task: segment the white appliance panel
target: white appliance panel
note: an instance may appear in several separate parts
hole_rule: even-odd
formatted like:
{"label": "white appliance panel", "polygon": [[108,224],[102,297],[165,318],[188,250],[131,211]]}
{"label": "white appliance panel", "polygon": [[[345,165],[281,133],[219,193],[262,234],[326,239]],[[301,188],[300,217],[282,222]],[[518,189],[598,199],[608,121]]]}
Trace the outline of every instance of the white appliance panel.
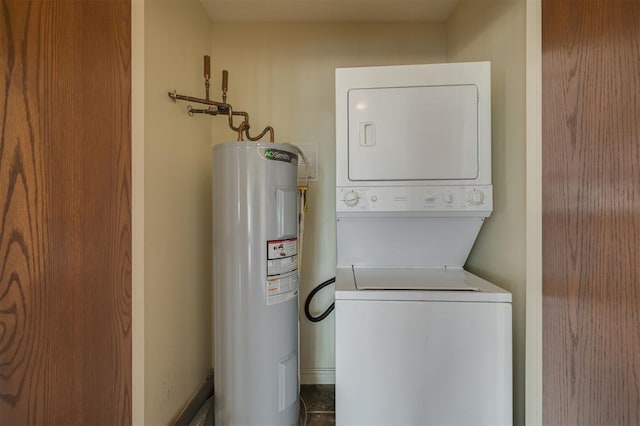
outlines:
{"label": "white appliance panel", "polygon": [[336,423],[341,426],[356,425],[488,425],[512,425],[511,303],[429,302],[336,300]]}
{"label": "white appliance panel", "polygon": [[399,186],[442,185],[491,185],[491,68],[489,62],[408,65],[336,69],[335,85],[336,103],[336,187],[395,185]]}
{"label": "white appliance panel", "polygon": [[337,266],[366,266],[383,265],[390,266],[463,267],[483,222],[484,218],[480,217],[391,217],[369,213],[360,217],[339,217],[337,224]]}
{"label": "white appliance panel", "polygon": [[345,213],[382,212],[394,212],[437,213],[450,215],[489,216],[492,210],[492,186],[432,186],[370,187],[349,187],[336,189],[336,211],[339,217]]}
{"label": "white appliance panel", "polygon": [[479,286],[474,286],[467,278],[464,274],[462,269],[450,271],[447,269],[438,268],[429,270],[424,274],[425,268],[407,268],[363,267],[354,266],[352,269],[354,276],[355,285],[358,290],[386,290],[390,289],[399,290],[418,290],[441,291],[469,291],[476,292],[480,290]]}
{"label": "white appliance panel", "polygon": [[461,268],[439,268],[396,266],[352,266],[336,268],[335,300],[414,301],[467,302],[490,302],[511,303],[512,299],[511,293]]}
{"label": "white appliance panel", "polygon": [[413,181],[436,180],[475,180],[478,176],[478,87],[472,84],[460,85],[351,89],[348,93],[348,134],[349,177],[350,181]]}

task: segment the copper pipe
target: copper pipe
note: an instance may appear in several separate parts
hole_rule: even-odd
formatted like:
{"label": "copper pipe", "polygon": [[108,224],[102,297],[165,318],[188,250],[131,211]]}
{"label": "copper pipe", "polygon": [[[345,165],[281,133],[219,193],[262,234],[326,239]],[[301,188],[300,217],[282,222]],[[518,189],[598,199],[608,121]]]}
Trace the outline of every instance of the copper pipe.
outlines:
{"label": "copper pipe", "polygon": [[228,87],[228,72],[227,70],[223,70],[222,75],[222,86],[221,88],[223,93],[222,94],[222,99],[224,103],[226,103]]}
{"label": "copper pipe", "polygon": [[[176,91],[168,92],[168,96],[175,101],[180,100],[208,105],[208,109],[195,109],[188,105],[188,114],[191,116],[199,113],[211,115],[221,115],[226,114],[228,117],[228,125],[233,131],[237,132],[239,141],[243,140],[244,134],[251,141],[257,141],[269,133],[270,137],[270,142],[274,142],[274,128],[268,125],[259,135],[254,137],[250,135],[249,131],[250,127],[249,120],[249,113],[242,111],[234,111],[231,105],[226,102],[228,87],[228,71],[223,69],[222,80],[223,102],[219,102],[210,100],[209,93],[210,65],[210,57],[205,55],[204,58],[204,70],[206,99],[199,98],[177,94]],[[242,121],[239,126],[235,126],[233,116],[238,116],[242,117]]]}
{"label": "copper pipe", "polygon": [[234,131],[240,131],[240,127],[236,127],[233,123],[233,115],[242,115],[242,114],[234,112],[231,106],[229,104],[229,107],[227,111],[228,117],[228,124],[230,128]]}
{"label": "copper pipe", "polygon": [[[238,111],[234,111],[230,110],[229,115],[231,123],[233,120],[232,116],[241,116],[244,120],[241,122],[241,126],[243,122],[245,126],[248,130],[249,126],[249,117],[247,113],[246,112]],[[236,131],[239,128],[235,128]]]}
{"label": "copper pipe", "polygon": [[210,100],[209,90],[210,86],[210,82],[209,82],[211,74],[210,71],[210,57],[206,54],[204,57],[204,70],[205,88],[206,100]]}
{"label": "copper pipe", "polygon": [[233,116],[239,116],[243,117],[243,120],[240,125],[242,126],[244,122],[244,124],[247,129],[249,128],[249,117],[248,113],[241,111],[233,111],[233,108],[229,105],[227,104],[229,108],[227,112],[229,119],[229,126],[232,130],[237,131],[241,128],[240,127],[236,127],[233,123]]}
{"label": "copper pipe", "polygon": [[[256,141],[260,139],[268,132],[270,135],[270,142],[274,142],[274,130],[272,126],[267,126],[257,137],[252,137],[249,132],[250,127],[249,121],[249,117],[248,113],[241,111],[234,111],[230,108],[229,115],[229,126],[235,131],[243,131],[249,141]],[[242,116],[244,119],[238,128],[234,126],[232,116]]]}
{"label": "copper pipe", "polygon": [[229,105],[225,103],[213,101],[214,100],[209,100],[188,96],[178,94],[174,91],[175,92],[168,92],[168,96],[175,101],[176,100],[180,100],[214,106],[225,109],[229,107]]}
{"label": "copper pipe", "polygon": [[209,79],[211,74],[210,71],[210,56],[206,55],[204,55],[204,78],[208,80]]}
{"label": "copper pipe", "polygon": [[254,137],[249,136],[248,127],[245,132],[245,133],[247,137],[250,141],[256,141],[260,139],[268,132],[269,132],[270,136],[270,142],[274,143],[274,130],[271,126],[267,126],[258,136]]}
{"label": "copper pipe", "polygon": [[193,116],[193,114],[197,114],[199,113],[211,115],[213,116],[218,115],[218,111],[215,109],[210,107],[206,109],[195,109],[191,107],[191,105],[190,104],[187,108],[187,112],[189,116]]}
{"label": "copper pipe", "polygon": [[243,134],[246,130],[247,123],[244,121],[243,121],[238,128],[238,141],[243,141]]}

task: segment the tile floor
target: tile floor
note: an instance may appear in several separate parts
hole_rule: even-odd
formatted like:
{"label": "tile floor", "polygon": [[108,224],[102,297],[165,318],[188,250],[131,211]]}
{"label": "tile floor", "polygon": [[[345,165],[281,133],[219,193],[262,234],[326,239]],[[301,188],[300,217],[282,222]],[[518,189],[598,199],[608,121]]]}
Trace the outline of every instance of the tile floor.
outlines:
{"label": "tile floor", "polygon": [[301,393],[307,408],[307,426],[326,426],[335,425],[335,385],[302,385],[301,389]]}

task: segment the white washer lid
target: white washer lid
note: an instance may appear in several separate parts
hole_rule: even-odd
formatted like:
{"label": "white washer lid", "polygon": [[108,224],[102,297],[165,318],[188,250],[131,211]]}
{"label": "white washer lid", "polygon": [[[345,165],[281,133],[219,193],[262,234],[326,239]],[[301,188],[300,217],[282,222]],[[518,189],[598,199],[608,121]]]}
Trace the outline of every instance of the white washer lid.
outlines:
{"label": "white washer lid", "polygon": [[474,276],[461,269],[452,270],[446,269],[402,268],[368,267],[352,266],[357,290],[428,290],[451,291],[479,291],[479,287],[472,282]]}
{"label": "white washer lid", "polygon": [[462,269],[427,268],[415,267],[354,266],[343,268],[338,268],[336,279],[336,300],[394,300],[439,301],[492,302],[511,302],[512,298],[510,293],[481,278]]}

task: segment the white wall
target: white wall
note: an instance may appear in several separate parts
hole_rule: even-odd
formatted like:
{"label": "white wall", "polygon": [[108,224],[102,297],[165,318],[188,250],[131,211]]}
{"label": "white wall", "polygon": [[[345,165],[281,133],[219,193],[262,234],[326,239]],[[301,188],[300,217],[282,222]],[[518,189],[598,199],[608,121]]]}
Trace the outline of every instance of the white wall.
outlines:
{"label": "white wall", "polygon": [[[479,60],[493,61],[493,172],[495,211],[481,233],[467,265],[474,272],[514,292],[515,410],[516,424],[523,424],[524,370],[524,229],[524,55],[525,3],[521,1],[462,1],[449,22],[440,24],[410,23],[365,24],[340,23],[286,24],[210,23],[198,1],[145,0],[145,159],[144,204],[145,326],[145,424],[165,424],[174,418],[211,367],[210,204],[210,145],[235,138],[222,117],[186,116],[186,103],[173,104],[166,96],[168,89],[196,96],[202,96],[202,54],[211,54],[213,67],[212,98],[220,99],[220,71],[224,68],[230,71],[228,103],[250,113],[253,132],[270,123],[276,129],[276,141],[318,145],[319,180],[310,187],[310,208],[307,219],[300,307],[312,287],[335,274],[335,188],[334,71],[335,67]],[[301,365],[303,382],[332,382],[334,365],[334,316],[319,324],[310,324],[301,313]],[[331,288],[316,303],[316,313],[334,299]]]}
{"label": "white wall", "polygon": [[447,62],[485,60],[492,61],[492,162],[494,193],[494,213],[485,223],[466,265],[469,270],[512,292],[513,296],[514,364],[514,425],[524,425],[525,322],[525,274],[526,270],[525,241],[525,34],[526,2],[519,0],[463,0],[457,7],[447,23]]}
{"label": "white wall", "polygon": [[[441,62],[445,60],[445,29],[443,24],[405,23],[383,24],[320,23],[288,24],[227,24],[215,23],[212,27],[211,51],[214,68],[213,98],[219,99],[220,69],[225,68],[230,71],[228,101],[235,108],[249,112],[253,129],[257,131],[269,123],[275,127],[276,141],[300,144],[318,144],[319,179],[310,188],[310,206],[307,218],[301,288],[301,370],[303,382],[332,382],[334,378],[334,315],[319,324],[312,324],[305,319],[302,311],[304,299],[314,286],[335,275],[335,129],[334,68],[339,67],[394,64]],[[235,140],[235,136],[227,127],[223,118],[214,118],[213,123],[214,142]],[[318,296],[316,314],[333,300],[333,288]]]}
{"label": "white wall", "polygon": [[144,361],[145,425],[158,425],[171,423],[206,377],[211,367],[211,208],[210,181],[211,126],[209,120],[203,117],[188,118],[185,103],[173,103],[167,96],[167,91],[175,89],[180,93],[201,95],[203,91],[202,78],[202,56],[210,50],[210,23],[199,1],[173,1],[145,0],[144,172],[144,297],[145,329]]}

